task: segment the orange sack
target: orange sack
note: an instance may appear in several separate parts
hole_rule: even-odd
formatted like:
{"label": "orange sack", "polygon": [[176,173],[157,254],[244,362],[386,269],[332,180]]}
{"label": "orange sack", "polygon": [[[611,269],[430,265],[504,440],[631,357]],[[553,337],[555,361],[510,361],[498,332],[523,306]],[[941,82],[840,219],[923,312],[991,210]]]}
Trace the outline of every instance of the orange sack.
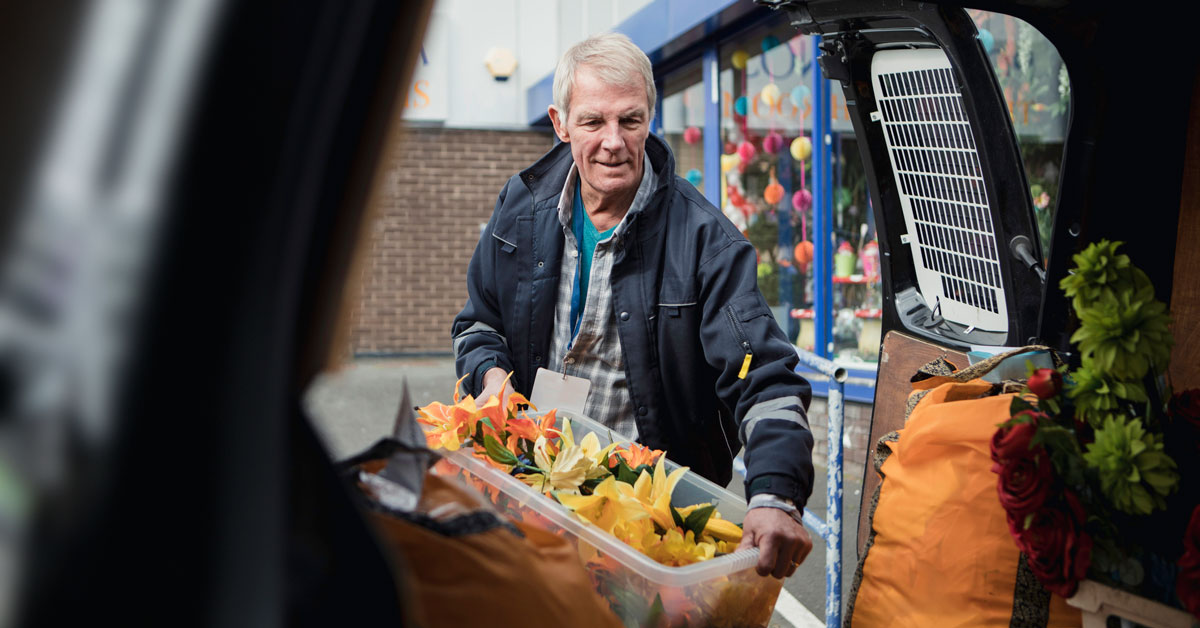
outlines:
{"label": "orange sack", "polygon": [[[596,592],[574,546],[566,539],[522,523],[497,519],[481,497],[454,481],[426,473],[420,508],[421,513],[452,512],[453,516],[435,518],[426,514],[403,516],[390,512],[373,500],[367,517],[387,552],[398,558],[396,564],[406,566],[403,591],[417,624],[426,628],[470,626],[520,626],[524,628],[621,628],[621,623]],[[376,462],[362,465],[369,472],[382,465]]]}
{"label": "orange sack", "polygon": [[960,383],[938,376],[914,386],[929,391],[918,403],[895,441],[881,443],[880,454],[888,456],[879,468],[883,479],[872,519],[872,536],[860,564],[861,576],[847,612],[848,624],[858,628],[878,626],[998,626],[1023,625],[1080,626],[1080,612],[1049,593],[1027,573],[1018,584],[1019,551],[1012,539],[997,494],[997,477],[991,470],[989,443],[999,423],[1008,420],[1012,394],[988,396],[993,385],[978,379]]}

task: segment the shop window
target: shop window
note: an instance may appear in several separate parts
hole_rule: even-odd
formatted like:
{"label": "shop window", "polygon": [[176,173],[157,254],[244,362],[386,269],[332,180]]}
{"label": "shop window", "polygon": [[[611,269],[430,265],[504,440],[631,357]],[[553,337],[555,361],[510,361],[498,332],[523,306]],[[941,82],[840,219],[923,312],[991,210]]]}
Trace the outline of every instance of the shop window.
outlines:
{"label": "shop window", "polygon": [[[811,138],[814,111],[812,42],[781,23],[752,31],[721,46],[720,65],[722,153],[722,210],[752,241],[759,255],[759,286],[784,330],[799,347],[821,353],[814,345],[814,281],[830,281],[813,275],[813,182],[812,155],[819,147]],[[865,176],[841,89],[830,89],[830,105],[832,204],[831,238],[833,245],[833,355],[843,360],[873,362],[877,357],[880,301],[878,251]]]}
{"label": "shop window", "polygon": [[675,156],[677,174],[703,192],[704,162],[703,139],[705,112],[705,104],[702,70],[698,64],[670,75],[663,81],[662,112],[662,134]]}
{"label": "shop window", "polygon": [[1070,85],[1066,67],[1054,46],[1034,27],[1015,17],[978,10],[969,10],[969,14],[976,23],[980,40],[991,61],[1009,109],[1018,141],[1034,206],[1036,226],[1041,240],[1043,255],[1047,255],[1056,204],[1065,135],[1067,128],[1070,99]]}

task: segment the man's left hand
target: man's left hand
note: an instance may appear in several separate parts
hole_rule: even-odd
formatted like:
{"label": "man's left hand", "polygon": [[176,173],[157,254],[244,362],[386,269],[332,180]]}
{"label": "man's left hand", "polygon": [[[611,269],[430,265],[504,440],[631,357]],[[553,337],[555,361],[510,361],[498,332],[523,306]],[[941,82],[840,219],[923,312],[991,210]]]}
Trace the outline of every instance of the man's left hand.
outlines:
{"label": "man's left hand", "polygon": [[812,549],[812,542],[805,528],[785,512],[777,508],[762,507],[750,509],[746,514],[743,523],[743,537],[738,549],[759,548],[760,554],[756,572],[762,576],[771,575],[781,579],[792,575],[798,566],[805,559]]}

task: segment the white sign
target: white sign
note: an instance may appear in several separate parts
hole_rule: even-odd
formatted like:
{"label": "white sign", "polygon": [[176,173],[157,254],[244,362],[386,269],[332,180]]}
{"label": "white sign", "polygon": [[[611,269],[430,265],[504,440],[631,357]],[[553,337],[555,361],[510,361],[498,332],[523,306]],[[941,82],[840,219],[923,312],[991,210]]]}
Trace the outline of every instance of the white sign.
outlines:
{"label": "white sign", "polygon": [[443,21],[436,14],[429,23],[417,63],[416,71],[404,95],[404,119],[419,121],[445,121],[448,110],[448,74],[449,56]]}

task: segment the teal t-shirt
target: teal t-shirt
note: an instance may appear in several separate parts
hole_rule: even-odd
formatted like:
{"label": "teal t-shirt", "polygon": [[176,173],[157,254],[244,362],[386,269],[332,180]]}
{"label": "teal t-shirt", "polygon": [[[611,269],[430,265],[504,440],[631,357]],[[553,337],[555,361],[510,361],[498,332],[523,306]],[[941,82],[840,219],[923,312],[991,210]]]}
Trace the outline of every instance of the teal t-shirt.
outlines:
{"label": "teal t-shirt", "polygon": [[598,231],[586,213],[582,200],[581,189],[581,184],[577,181],[573,206],[572,228],[579,247],[579,261],[576,288],[576,292],[573,296],[571,313],[573,337],[577,330],[577,326],[586,298],[595,248],[597,244],[610,236],[616,228],[616,226],[602,232]]}

